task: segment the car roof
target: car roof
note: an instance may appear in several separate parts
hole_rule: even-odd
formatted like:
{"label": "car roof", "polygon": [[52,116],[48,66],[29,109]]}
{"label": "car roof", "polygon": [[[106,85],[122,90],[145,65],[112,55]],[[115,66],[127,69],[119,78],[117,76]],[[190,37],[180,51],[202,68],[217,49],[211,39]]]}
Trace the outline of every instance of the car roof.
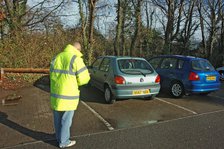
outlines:
{"label": "car roof", "polygon": [[215,70],[224,70],[224,66],[222,67],[220,67]]}
{"label": "car roof", "polygon": [[127,58],[136,59],[143,59],[145,58],[138,57],[124,56],[101,56],[97,58],[106,58],[119,59],[127,59],[125,58],[129,59]]}
{"label": "car roof", "polygon": [[159,56],[158,56],[150,58],[150,59],[155,58],[161,57],[162,58],[167,58],[165,57],[170,58],[178,58],[186,60],[190,60],[199,59],[203,59],[205,58],[201,58],[192,56],[178,55],[161,55]]}

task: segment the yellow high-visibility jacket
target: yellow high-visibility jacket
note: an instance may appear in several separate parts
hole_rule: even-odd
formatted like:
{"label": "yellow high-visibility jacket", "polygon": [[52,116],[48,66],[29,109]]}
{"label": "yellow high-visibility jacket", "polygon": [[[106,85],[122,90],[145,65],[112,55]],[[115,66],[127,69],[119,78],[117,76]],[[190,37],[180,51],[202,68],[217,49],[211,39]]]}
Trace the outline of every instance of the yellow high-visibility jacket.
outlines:
{"label": "yellow high-visibility jacket", "polygon": [[75,48],[75,47],[71,45],[67,45],[63,52],[59,53],[51,62],[50,71],[50,89],[51,103],[51,107],[53,110],[60,111],[67,111],[76,110],[79,102],[79,98],[80,92],[78,87],[88,83],[90,79],[90,76],[88,70],[83,61],[82,57],[82,53]]}

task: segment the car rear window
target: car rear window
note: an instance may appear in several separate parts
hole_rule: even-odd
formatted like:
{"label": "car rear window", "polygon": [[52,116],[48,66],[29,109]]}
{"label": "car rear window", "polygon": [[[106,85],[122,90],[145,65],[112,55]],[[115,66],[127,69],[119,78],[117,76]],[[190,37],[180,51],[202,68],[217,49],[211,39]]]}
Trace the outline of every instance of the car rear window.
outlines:
{"label": "car rear window", "polygon": [[192,63],[192,69],[200,71],[214,71],[215,70],[211,63],[209,61],[205,60],[194,60],[190,63]]}
{"label": "car rear window", "polygon": [[156,70],[159,66],[160,62],[162,58],[152,58],[154,59],[150,59],[149,62]]}
{"label": "car rear window", "polygon": [[120,71],[127,74],[141,74],[145,75],[146,74],[150,74],[154,72],[153,69],[146,61],[137,59],[120,59],[122,60],[118,60],[118,63]]}

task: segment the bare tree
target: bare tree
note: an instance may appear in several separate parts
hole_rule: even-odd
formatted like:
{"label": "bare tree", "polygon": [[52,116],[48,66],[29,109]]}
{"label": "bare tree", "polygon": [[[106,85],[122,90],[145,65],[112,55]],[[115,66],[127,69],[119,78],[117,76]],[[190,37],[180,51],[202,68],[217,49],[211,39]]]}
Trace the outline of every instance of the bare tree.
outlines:
{"label": "bare tree", "polygon": [[114,42],[114,51],[115,55],[120,55],[120,50],[121,50],[120,48],[121,42],[120,38],[121,39],[122,28],[124,21],[123,23],[124,18],[123,20],[124,16],[122,15],[124,15],[123,10],[124,12],[122,5],[123,2],[124,4],[123,0],[118,0],[117,7],[117,23],[116,32],[116,36]]}
{"label": "bare tree", "polygon": [[152,4],[151,0],[149,1],[145,1],[144,3],[146,19],[146,27],[145,31],[146,30],[145,34],[146,44],[146,49],[149,56],[150,49],[150,45],[152,33],[153,27],[152,29],[153,18],[155,14],[155,8]]}
{"label": "bare tree", "polygon": [[148,29],[152,29],[153,17],[155,12],[155,8],[152,6],[152,2],[150,1],[145,1],[144,4],[145,8],[146,20],[146,28]]}
{"label": "bare tree", "polygon": [[[84,51],[88,51],[88,41],[86,29],[87,29],[87,14],[84,13],[84,7],[83,9],[84,5],[83,0],[78,0],[79,8],[80,20],[82,32],[82,36]],[[85,4],[86,8],[85,11],[86,9],[85,13],[87,10],[86,11],[87,7],[87,4]]]}
{"label": "bare tree", "polygon": [[219,65],[223,65],[224,63],[224,3],[223,1],[219,1],[218,3],[219,7],[218,5],[219,9],[219,13],[218,16],[219,14],[220,24],[221,24],[220,27],[219,33],[220,35],[219,40],[218,55],[219,55],[217,60],[217,64]]}
{"label": "bare tree", "polygon": [[89,37],[88,41],[89,39],[88,46],[88,63],[90,64],[92,62],[93,48],[93,41],[94,43],[93,39],[94,25],[94,24],[96,9],[96,3],[99,1],[97,0],[89,0],[89,35],[88,39]]}
{"label": "bare tree", "polygon": [[183,24],[184,24],[181,30],[180,35],[180,42],[182,42],[183,46],[181,53],[182,54],[188,52],[189,52],[190,40],[192,36],[193,36],[195,32],[198,28],[199,26],[198,22],[194,18],[195,14],[194,16],[195,11],[194,10],[196,1],[192,1],[194,0],[187,2],[185,4],[185,8],[187,8],[183,10],[184,14]]}
{"label": "bare tree", "polygon": [[223,11],[224,5],[222,1],[223,0],[207,0],[205,4],[204,2],[204,6],[203,8],[206,15],[204,18],[204,22],[205,21],[209,32],[208,47],[207,58],[212,59],[212,56],[214,51],[214,47],[215,45],[218,41],[218,30],[220,29],[222,17],[220,16],[220,12]]}
{"label": "bare tree", "polygon": [[173,40],[177,37],[178,33],[179,33],[182,20],[182,16],[184,3],[184,0],[152,0],[152,1],[156,7],[157,6],[165,16],[167,21],[166,20],[166,24],[161,24],[163,25],[165,30],[164,32],[165,36],[164,48],[164,53],[170,53],[171,51],[171,47],[170,49]]}
{"label": "bare tree", "polygon": [[137,53],[135,53],[136,44],[140,34],[141,34],[141,30],[142,22],[141,16],[143,0],[137,0],[137,2],[133,0],[132,2],[134,6],[135,12],[134,17],[135,15],[135,26],[134,35],[133,35],[130,48],[129,55],[132,56]]}
{"label": "bare tree", "polygon": [[31,7],[27,6],[27,0],[4,0],[2,3],[3,8],[6,13],[6,22],[9,28],[9,31],[12,33],[18,31],[20,31],[25,27],[35,26],[37,24],[42,23],[51,16],[52,12],[53,13],[60,8],[61,8],[62,4],[64,4],[65,0],[60,1],[60,3],[57,3],[54,5],[47,6],[48,2],[49,4],[50,2],[46,0],[43,0]]}
{"label": "bare tree", "polygon": [[129,12],[128,14],[129,10],[130,6],[129,7],[130,0],[122,0],[123,3],[122,4],[123,13],[122,16],[122,21],[121,25],[122,23],[121,30],[121,46],[120,46],[122,51],[122,55],[124,56],[127,55],[126,40],[126,27],[129,25],[126,25],[129,18]]}
{"label": "bare tree", "polygon": [[206,45],[205,30],[204,20],[203,13],[203,0],[197,0],[197,8],[199,15],[200,24],[201,36],[202,40],[203,54],[206,55],[206,49],[207,45]]}
{"label": "bare tree", "polygon": [[6,11],[8,15],[7,15],[6,19],[8,23],[11,30],[16,30],[21,28],[22,24],[22,16],[25,14],[27,5],[27,0],[23,0],[19,1],[15,0],[4,0],[5,8]]}
{"label": "bare tree", "polygon": [[[223,54],[222,55],[222,60],[221,60],[223,64],[224,62],[224,9],[222,8],[220,12],[221,22],[221,30],[220,34],[221,32],[220,43],[219,53]],[[224,5],[220,3],[219,5]],[[218,6],[221,7],[223,6]]]}

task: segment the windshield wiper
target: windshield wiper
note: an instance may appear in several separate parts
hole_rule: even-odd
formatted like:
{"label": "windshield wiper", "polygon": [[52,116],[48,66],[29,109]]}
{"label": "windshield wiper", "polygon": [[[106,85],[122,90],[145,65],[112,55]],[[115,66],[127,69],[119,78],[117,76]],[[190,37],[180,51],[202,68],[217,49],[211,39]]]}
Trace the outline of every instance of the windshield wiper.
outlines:
{"label": "windshield wiper", "polygon": [[146,76],[146,74],[139,70],[127,70],[127,71],[131,72],[129,71],[133,71],[140,72],[145,78]]}
{"label": "windshield wiper", "polygon": [[134,70],[140,72],[145,78],[146,76],[146,74],[139,70]]}

